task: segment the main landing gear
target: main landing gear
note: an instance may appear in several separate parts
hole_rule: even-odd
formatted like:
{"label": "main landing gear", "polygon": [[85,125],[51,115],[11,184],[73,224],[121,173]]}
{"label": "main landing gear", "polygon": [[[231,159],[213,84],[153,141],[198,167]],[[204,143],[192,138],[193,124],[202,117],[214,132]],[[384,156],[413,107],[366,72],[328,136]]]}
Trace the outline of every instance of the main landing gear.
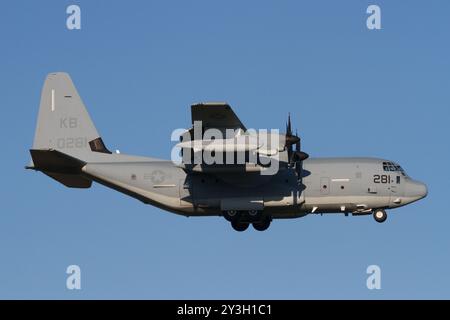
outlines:
{"label": "main landing gear", "polygon": [[252,224],[255,230],[260,231],[264,231],[269,228],[271,221],[272,220],[268,217],[266,217],[260,221],[254,222]]}
{"label": "main landing gear", "polygon": [[231,224],[234,230],[241,232],[246,230],[249,227],[249,223],[246,222],[232,221]]}
{"label": "main landing gear", "polygon": [[232,226],[234,230],[241,232],[247,230],[250,224],[252,224],[254,229],[258,231],[263,231],[269,228],[271,222],[271,218],[263,215],[261,211],[254,210],[242,211],[233,210],[223,211],[223,215],[226,220],[231,222],[231,226]]}
{"label": "main landing gear", "polygon": [[380,223],[384,222],[387,218],[387,214],[386,214],[385,210],[381,209],[375,209],[373,212],[373,216],[375,220],[376,221]]}

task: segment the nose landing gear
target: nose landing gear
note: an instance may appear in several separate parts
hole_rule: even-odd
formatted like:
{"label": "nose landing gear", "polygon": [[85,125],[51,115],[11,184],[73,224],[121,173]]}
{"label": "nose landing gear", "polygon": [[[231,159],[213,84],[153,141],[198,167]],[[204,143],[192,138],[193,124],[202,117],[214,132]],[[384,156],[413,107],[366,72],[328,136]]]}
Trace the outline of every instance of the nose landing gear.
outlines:
{"label": "nose landing gear", "polygon": [[387,214],[386,214],[385,210],[381,209],[377,209],[373,211],[373,216],[376,222],[380,223],[384,222],[387,218]]}

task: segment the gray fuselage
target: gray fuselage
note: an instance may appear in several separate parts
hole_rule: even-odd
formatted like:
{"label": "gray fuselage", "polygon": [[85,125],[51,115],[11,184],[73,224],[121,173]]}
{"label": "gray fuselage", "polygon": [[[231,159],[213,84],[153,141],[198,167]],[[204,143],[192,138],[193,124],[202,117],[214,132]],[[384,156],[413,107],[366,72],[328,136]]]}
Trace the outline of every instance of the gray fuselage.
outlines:
{"label": "gray fuselage", "polygon": [[88,178],[134,197],[144,202],[166,210],[188,216],[202,216],[221,215],[224,210],[258,210],[274,218],[289,218],[300,217],[310,213],[341,213],[366,214],[377,208],[397,208],[427,196],[427,189],[425,185],[408,177],[399,166],[388,168],[385,163],[396,165],[388,160],[373,158],[313,158],[303,161],[302,178],[298,181],[295,172],[292,168],[281,169],[273,176],[263,176],[258,173],[249,174],[244,183],[236,184],[240,179],[229,173],[225,174],[186,173],[183,169],[168,161],[150,159],[146,161],[88,163],[81,169]]}

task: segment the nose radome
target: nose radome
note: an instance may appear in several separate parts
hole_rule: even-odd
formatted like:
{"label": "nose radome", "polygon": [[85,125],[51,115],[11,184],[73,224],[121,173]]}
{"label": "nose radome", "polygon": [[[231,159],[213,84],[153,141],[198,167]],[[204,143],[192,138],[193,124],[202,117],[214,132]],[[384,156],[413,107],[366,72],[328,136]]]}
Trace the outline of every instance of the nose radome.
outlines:
{"label": "nose radome", "polygon": [[407,185],[406,186],[405,194],[406,196],[414,199],[414,200],[418,200],[423,198],[427,196],[428,192],[427,187],[424,183],[417,181],[409,181]]}
{"label": "nose radome", "polygon": [[425,183],[421,183],[422,191],[421,190],[422,197],[420,198],[423,198],[427,196],[428,195],[428,191],[427,187]]}

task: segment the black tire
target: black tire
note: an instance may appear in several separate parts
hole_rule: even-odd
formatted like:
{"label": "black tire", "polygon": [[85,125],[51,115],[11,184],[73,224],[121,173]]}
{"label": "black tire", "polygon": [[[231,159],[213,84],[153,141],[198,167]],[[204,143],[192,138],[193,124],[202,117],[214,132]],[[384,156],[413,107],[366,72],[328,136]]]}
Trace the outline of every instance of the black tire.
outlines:
{"label": "black tire", "polygon": [[271,223],[271,220],[269,219],[264,219],[264,220],[256,222],[253,222],[253,228],[258,231],[264,231],[268,229]]}
{"label": "black tire", "polygon": [[387,215],[385,211],[386,210],[380,209],[376,209],[375,211],[374,209],[373,215],[374,219],[379,223],[383,223],[387,219]]}
{"label": "black tire", "polygon": [[231,224],[234,230],[241,232],[247,230],[248,226],[249,228],[249,223],[242,222],[236,221],[232,221]]}

